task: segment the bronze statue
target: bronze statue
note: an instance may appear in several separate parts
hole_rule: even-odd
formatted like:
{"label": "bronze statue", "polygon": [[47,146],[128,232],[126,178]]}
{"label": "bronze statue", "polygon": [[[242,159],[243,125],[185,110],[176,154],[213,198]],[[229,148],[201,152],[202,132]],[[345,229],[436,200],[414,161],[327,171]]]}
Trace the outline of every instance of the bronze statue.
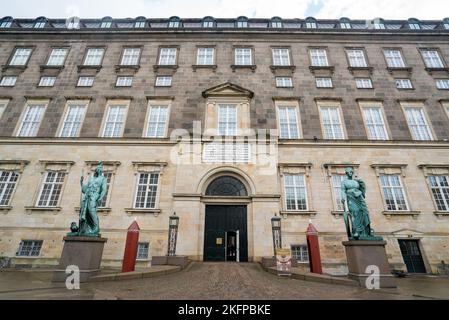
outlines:
{"label": "bronze statue", "polygon": [[99,221],[97,213],[97,209],[103,199],[106,195],[107,189],[107,183],[106,179],[103,175],[103,164],[99,163],[93,176],[89,180],[87,184],[83,183],[84,179],[83,175],[80,180],[82,192],[84,196],[81,202],[80,210],[79,227],[77,228],[72,224],[71,228],[72,232],[70,235],[93,237],[100,237],[100,232]]}
{"label": "bronze statue", "polygon": [[346,168],[345,173],[346,171],[347,180],[342,181],[341,192],[342,201],[343,205],[347,204],[348,212],[345,208],[344,218],[347,232],[349,240],[384,240],[380,237],[376,237],[372,229],[369,215],[369,211],[365,200],[366,188],[364,181],[353,178],[354,173],[352,168]]}

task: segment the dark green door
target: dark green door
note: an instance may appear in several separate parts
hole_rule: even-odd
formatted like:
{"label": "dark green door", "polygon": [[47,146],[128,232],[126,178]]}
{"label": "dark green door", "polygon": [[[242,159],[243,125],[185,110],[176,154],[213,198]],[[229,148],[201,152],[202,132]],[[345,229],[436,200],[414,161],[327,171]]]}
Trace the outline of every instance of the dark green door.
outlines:
{"label": "dark green door", "polygon": [[[206,207],[205,229],[204,252],[204,261],[229,261],[229,248],[232,247],[231,243],[238,244],[239,260],[241,262],[248,262],[247,233],[247,206],[215,206],[211,205]],[[234,237],[238,234],[239,238],[232,242],[228,237]],[[237,259],[231,259],[235,261]]]}
{"label": "dark green door", "polygon": [[408,271],[410,273],[426,273],[425,265],[422,256],[421,251],[419,247],[419,240],[399,240],[399,243],[402,255]]}

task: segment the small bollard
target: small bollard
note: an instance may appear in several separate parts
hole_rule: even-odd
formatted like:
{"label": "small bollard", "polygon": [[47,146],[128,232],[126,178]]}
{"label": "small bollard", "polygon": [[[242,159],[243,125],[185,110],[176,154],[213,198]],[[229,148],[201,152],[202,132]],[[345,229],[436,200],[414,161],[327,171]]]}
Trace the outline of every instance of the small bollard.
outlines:
{"label": "small bollard", "polygon": [[312,223],[310,223],[307,230],[306,235],[307,233],[307,240],[309,255],[310,271],[311,273],[322,274],[322,268],[318,236],[318,232]]}
{"label": "small bollard", "polygon": [[122,271],[123,273],[127,272],[131,272],[135,271],[135,267],[137,256],[139,236],[140,228],[137,222],[138,221],[134,221],[128,229],[123,262],[122,267]]}

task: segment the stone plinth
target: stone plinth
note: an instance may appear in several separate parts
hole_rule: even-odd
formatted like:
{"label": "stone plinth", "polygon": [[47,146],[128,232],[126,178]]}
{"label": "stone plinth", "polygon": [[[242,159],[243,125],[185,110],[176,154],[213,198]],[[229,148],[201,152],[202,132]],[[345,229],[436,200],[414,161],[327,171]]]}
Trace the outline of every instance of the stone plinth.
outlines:
{"label": "stone plinth", "polygon": [[168,265],[169,266],[179,266],[183,269],[187,267],[189,263],[189,260],[187,256],[153,256],[152,259],[151,265],[154,266]]}
{"label": "stone plinth", "polygon": [[[276,267],[277,266],[277,262],[276,258],[272,257],[263,257],[261,263],[264,268]],[[294,259],[291,260],[292,264],[292,267],[297,267],[299,266],[298,262]]]}
{"label": "stone plinth", "polygon": [[90,277],[98,275],[100,271],[100,267],[102,259],[103,249],[107,239],[103,238],[66,236],[64,239],[64,245],[58,268],[54,273],[53,280],[55,282],[65,282],[68,275],[65,272],[67,267],[73,265],[78,267],[80,271],[80,282],[86,282]]}
{"label": "stone plinth", "polygon": [[348,264],[349,273],[348,277],[359,282],[362,287],[366,287],[366,279],[373,274],[366,273],[367,267],[372,266],[378,266],[380,273],[380,288],[396,288],[396,281],[391,272],[385,248],[386,242],[384,241],[348,241],[342,243],[345,247]]}

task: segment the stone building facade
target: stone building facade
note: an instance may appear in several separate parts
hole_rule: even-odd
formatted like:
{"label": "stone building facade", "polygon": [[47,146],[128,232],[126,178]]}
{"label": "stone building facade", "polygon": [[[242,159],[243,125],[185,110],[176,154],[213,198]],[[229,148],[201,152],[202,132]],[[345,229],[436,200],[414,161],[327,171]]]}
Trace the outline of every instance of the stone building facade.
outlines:
{"label": "stone building facade", "polygon": [[346,238],[338,187],[347,166],[367,183],[367,200],[375,232],[385,238],[391,267],[415,272],[438,273],[449,258],[449,21],[383,21],[292,19],[178,19],[115,19],[83,20],[15,19],[7,17],[0,20],[0,242],[0,257],[10,258],[12,265],[56,265],[62,249],[62,240],[71,222],[77,220],[80,197],[80,175],[88,175],[99,161],[103,161],[110,187],[100,213],[101,234],[108,239],[103,258],[103,266],[119,266],[123,257],[127,227],[136,219],[140,226],[139,266],[151,265],[151,257],[167,254],[168,218],[175,212],[180,218],[177,253],[198,260],[258,261],[273,254],[271,219],[275,214],[282,216],[282,246],[291,247],[298,262],[307,263],[305,230],[311,220],[319,232],[324,272],[339,274],[347,272],[343,243]]}

